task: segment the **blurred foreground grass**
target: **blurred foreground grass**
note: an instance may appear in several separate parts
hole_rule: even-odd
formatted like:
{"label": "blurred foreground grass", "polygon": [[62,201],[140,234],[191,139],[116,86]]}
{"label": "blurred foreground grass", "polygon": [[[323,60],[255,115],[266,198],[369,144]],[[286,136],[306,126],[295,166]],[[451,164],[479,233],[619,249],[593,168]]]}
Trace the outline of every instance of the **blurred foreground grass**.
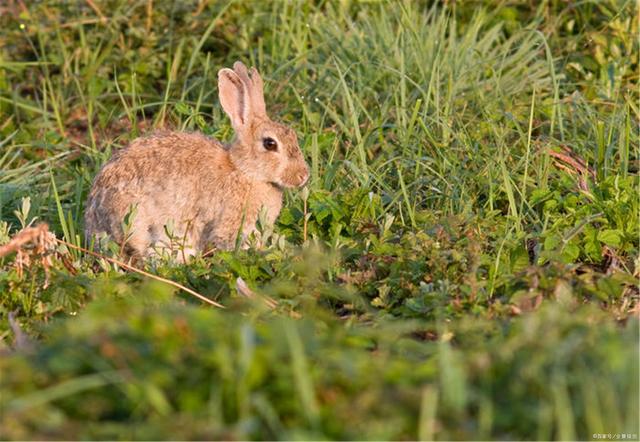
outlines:
{"label": "blurred foreground grass", "polygon": [[[65,246],[58,247],[48,276],[39,261],[17,263],[15,255],[0,258],[0,438],[14,439],[591,439],[594,433],[638,435],[638,347],[639,207],[638,9],[636,1],[562,2],[454,2],[435,6],[417,2],[111,2],[9,2],[0,9],[0,246],[25,225],[44,220],[66,242],[83,246],[82,207],[93,176],[110,155],[140,133],[160,127],[198,130],[227,140],[232,131],[216,103],[215,72],[237,59],[259,66],[265,77],[268,103],[273,115],[296,128],[313,172],[308,191],[289,195],[276,229],[265,225],[249,251],[219,253],[181,266],[162,259],[147,263],[147,270],[186,285],[229,307],[223,311],[197,304],[185,295]],[[237,295],[236,278],[279,302],[275,310]],[[10,311],[27,338],[19,340],[9,324]]]}

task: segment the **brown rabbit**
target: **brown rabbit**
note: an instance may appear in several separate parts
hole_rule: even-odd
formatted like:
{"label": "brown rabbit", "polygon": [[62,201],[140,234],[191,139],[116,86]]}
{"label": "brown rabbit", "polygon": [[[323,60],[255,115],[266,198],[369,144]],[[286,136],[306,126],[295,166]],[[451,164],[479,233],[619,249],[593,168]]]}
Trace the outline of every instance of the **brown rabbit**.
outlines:
{"label": "brown rabbit", "polygon": [[[239,234],[244,239],[255,229],[259,213],[264,207],[268,222],[273,223],[281,210],[283,188],[302,187],[308,180],[309,172],[293,130],[268,118],[265,108],[262,79],[254,67],[249,73],[241,62],[235,62],[233,69],[223,68],[218,73],[219,96],[221,105],[231,120],[236,136],[235,140],[227,146],[200,133],[159,132],[135,140],[126,148],[116,153],[97,175],[88,198],[85,218],[87,239],[97,235],[107,235],[124,246],[131,256],[146,257],[153,249],[169,247],[172,240],[167,236],[167,226],[173,226],[172,238],[183,238],[183,257],[211,248],[233,249]],[[128,213],[132,213],[131,228],[124,239],[123,220]]]}

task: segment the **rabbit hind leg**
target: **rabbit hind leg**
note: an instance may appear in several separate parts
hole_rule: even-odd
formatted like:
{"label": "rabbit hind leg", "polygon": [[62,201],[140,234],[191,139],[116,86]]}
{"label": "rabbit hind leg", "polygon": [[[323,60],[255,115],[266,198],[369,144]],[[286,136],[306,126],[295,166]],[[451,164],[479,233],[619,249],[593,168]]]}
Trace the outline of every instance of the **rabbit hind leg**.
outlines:
{"label": "rabbit hind leg", "polygon": [[148,229],[150,236],[150,240],[146,250],[147,256],[164,256],[176,260],[177,262],[184,263],[197,253],[197,249],[193,246],[194,242],[189,233],[177,232],[168,235],[166,225],[152,224]]}

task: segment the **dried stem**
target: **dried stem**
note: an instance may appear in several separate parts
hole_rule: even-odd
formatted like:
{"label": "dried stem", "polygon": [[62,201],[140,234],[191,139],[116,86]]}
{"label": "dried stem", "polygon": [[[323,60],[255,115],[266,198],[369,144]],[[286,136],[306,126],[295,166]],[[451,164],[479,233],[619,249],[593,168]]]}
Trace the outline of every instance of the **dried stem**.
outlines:
{"label": "dried stem", "polygon": [[41,224],[35,227],[29,227],[25,228],[19,232],[6,244],[0,247],[0,257],[3,257],[13,252],[18,252],[24,246],[28,244],[37,242],[41,236],[48,234],[48,225],[44,224]]}
{"label": "dried stem", "polygon": [[307,240],[307,230],[308,226],[307,209],[307,200],[304,200],[304,214],[303,233],[303,242],[306,242]]}
{"label": "dried stem", "polygon": [[126,269],[153,279],[166,283],[192,295],[204,302],[219,308],[225,308],[223,305],[216,302],[172,280],[155,275],[125,263],[119,260],[105,256],[101,254],[69,243],[63,240],[55,238],[57,242],[64,245],[91,255],[108,261]]}
{"label": "dried stem", "polygon": [[257,294],[249,288],[244,280],[240,276],[236,280],[236,287],[239,293],[244,296],[250,299],[260,298],[268,307],[272,309],[276,308],[278,304],[277,301],[270,297]]}

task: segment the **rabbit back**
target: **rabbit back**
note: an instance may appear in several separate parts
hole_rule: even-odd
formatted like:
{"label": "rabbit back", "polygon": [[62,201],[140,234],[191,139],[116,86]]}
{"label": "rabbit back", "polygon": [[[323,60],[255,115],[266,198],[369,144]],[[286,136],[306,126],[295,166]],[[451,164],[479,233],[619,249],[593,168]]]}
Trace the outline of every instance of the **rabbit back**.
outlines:
{"label": "rabbit back", "polygon": [[[216,212],[220,212],[224,206],[222,190],[230,185],[226,182],[235,175],[227,150],[218,141],[197,133],[159,132],[146,137],[136,139],[126,148],[114,155],[96,177],[88,199],[85,219],[87,236],[106,234],[119,243],[126,241],[128,252],[133,255],[146,255],[149,247],[174,241],[167,234],[182,240],[189,249],[199,248],[206,225],[211,224]],[[130,213],[131,224],[128,237],[124,239],[123,220]],[[174,226],[172,232],[167,231],[167,226]]]}

